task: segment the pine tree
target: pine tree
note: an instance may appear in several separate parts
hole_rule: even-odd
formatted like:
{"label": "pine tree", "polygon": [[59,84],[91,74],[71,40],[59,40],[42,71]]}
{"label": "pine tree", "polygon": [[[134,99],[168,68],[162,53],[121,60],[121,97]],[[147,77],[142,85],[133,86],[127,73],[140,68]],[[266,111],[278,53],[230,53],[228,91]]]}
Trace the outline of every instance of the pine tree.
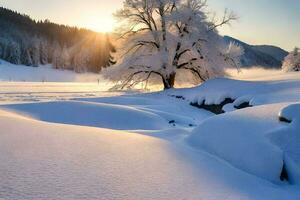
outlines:
{"label": "pine tree", "polygon": [[32,41],[30,54],[31,54],[32,65],[35,67],[38,67],[40,63],[40,39],[38,37],[34,37]]}
{"label": "pine tree", "polygon": [[40,43],[40,63],[43,64],[43,65],[48,63],[48,42],[44,39],[42,39]]}
{"label": "pine tree", "polygon": [[8,55],[6,56],[6,60],[14,64],[20,64],[21,60],[21,50],[19,44],[14,41],[10,40],[8,44]]}
{"label": "pine tree", "polygon": [[84,48],[80,50],[74,57],[72,64],[74,66],[74,70],[79,73],[82,73],[87,71],[87,67],[89,64],[89,53],[87,49]]}
{"label": "pine tree", "polygon": [[7,58],[8,52],[8,42],[6,38],[0,37],[0,58],[5,60]]}
{"label": "pine tree", "polygon": [[62,62],[60,67],[63,69],[70,69],[71,65],[71,58],[67,47],[66,46],[65,44],[62,50],[61,57],[61,62]]}
{"label": "pine tree", "polygon": [[63,66],[63,60],[62,62],[61,55],[62,51],[60,46],[58,42],[55,42],[54,44],[52,56],[52,63],[54,68],[57,69],[61,68],[62,64]]}

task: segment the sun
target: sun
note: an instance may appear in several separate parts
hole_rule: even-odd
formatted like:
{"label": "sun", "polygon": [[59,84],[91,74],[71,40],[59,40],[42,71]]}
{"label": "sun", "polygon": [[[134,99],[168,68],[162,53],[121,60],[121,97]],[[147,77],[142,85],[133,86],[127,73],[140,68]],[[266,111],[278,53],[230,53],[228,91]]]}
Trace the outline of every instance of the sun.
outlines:
{"label": "sun", "polygon": [[100,32],[106,33],[108,32],[112,32],[114,30],[116,23],[113,17],[104,17],[94,16],[96,17],[91,16],[87,21],[86,19],[86,27],[95,31]]}

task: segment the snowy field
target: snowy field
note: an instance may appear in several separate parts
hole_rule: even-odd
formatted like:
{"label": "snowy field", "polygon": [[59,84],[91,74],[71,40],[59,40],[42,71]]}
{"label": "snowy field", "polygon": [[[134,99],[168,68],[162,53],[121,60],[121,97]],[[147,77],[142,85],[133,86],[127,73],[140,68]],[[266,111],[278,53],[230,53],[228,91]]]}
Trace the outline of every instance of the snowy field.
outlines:
{"label": "snowy field", "polygon": [[[88,83],[72,82],[63,82],[64,78],[50,82],[39,82],[38,78],[22,82],[20,78],[14,82],[7,79],[7,75],[0,75],[0,99],[0,185],[0,199],[8,200],[13,199],[35,200],[42,199],[114,199],[127,200],[137,199],[141,200],[156,199],[216,200],[289,199],[296,200],[300,198],[300,73],[283,74],[277,71],[273,71],[264,76],[241,74],[233,79],[214,79],[196,88],[170,90],[166,92],[144,93],[131,93],[107,92],[109,84],[97,83],[97,79]],[[230,102],[223,106],[224,114],[218,115],[190,105],[192,103],[199,105],[221,104],[226,98],[231,98]],[[16,73],[11,72],[10,78]]]}
{"label": "snowy field", "polygon": [[0,59],[0,81],[21,82],[96,82],[101,78],[99,74],[90,73],[78,74],[74,72],[66,70],[53,70],[52,65],[46,65],[38,67],[30,67],[22,65],[18,65],[12,64]]}

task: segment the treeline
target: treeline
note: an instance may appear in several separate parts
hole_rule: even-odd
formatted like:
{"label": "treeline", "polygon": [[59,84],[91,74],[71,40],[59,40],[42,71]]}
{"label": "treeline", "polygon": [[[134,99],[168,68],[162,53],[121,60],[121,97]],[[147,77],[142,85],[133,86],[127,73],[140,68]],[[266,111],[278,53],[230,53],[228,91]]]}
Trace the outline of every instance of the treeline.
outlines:
{"label": "treeline", "polygon": [[53,68],[73,70],[77,72],[83,72],[87,71],[94,72],[98,72],[104,67],[114,64],[114,61],[111,55],[115,50],[111,43],[108,35],[98,33],[85,29],[79,29],[75,27],[71,27],[52,23],[48,20],[42,21],[34,21],[29,16],[20,14],[0,6],[0,58],[14,64],[20,64],[37,67],[42,64],[53,64]]}

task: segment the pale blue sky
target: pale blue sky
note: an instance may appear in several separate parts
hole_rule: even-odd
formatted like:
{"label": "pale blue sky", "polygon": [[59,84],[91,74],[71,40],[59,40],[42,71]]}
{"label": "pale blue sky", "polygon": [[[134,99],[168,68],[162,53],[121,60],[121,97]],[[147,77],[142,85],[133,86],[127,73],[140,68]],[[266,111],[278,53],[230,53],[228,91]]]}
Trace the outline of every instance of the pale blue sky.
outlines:
{"label": "pale blue sky", "polygon": [[[221,33],[233,36],[246,42],[254,44],[271,44],[280,46],[290,51],[295,46],[300,46],[300,0],[208,0],[209,8],[211,11],[215,11],[219,14],[222,14],[223,10],[227,8],[235,12],[240,18],[237,22],[233,23],[231,27],[221,28]],[[98,31],[110,31],[113,27],[113,20],[111,15],[114,11],[122,6],[122,0],[0,0],[0,5],[29,15],[35,19],[49,19],[54,22],[63,24],[74,25],[89,28]]]}
{"label": "pale blue sky", "polygon": [[290,51],[295,46],[300,46],[300,0],[208,0],[210,7],[219,13],[226,8],[232,9],[241,18],[230,27],[222,30],[223,33],[233,36],[253,44],[272,44],[280,46]]}

